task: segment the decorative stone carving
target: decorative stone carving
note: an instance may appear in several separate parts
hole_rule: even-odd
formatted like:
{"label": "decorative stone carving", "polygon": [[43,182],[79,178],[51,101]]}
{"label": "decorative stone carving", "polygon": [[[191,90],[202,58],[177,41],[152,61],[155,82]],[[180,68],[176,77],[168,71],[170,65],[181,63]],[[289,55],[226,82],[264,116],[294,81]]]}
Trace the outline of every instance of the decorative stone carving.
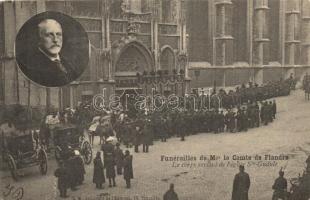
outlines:
{"label": "decorative stone carving", "polygon": [[153,57],[151,53],[147,48],[148,47],[144,46],[142,42],[131,36],[127,36],[113,43],[112,48],[113,65],[115,66],[115,71],[124,72],[134,72],[138,71],[142,72],[144,70],[148,70],[153,67]]}
{"label": "decorative stone carving", "polygon": [[111,50],[107,48],[105,48],[102,50],[102,54],[103,58],[107,60],[107,61],[111,61]]}
{"label": "decorative stone carving", "polygon": [[180,67],[180,69],[186,70],[185,69],[185,67],[187,63],[188,57],[187,52],[185,51],[179,51],[178,54],[178,63]]}

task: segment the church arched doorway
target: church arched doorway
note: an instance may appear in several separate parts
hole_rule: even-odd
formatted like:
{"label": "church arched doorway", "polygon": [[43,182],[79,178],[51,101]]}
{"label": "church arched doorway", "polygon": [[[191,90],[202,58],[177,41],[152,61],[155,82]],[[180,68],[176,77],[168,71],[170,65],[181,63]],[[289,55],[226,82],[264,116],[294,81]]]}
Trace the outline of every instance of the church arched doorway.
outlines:
{"label": "church arched doorway", "polygon": [[119,96],[124,108],[130,113],[133,108],[135,100],[136,95],[142,94],[142,90],[143,90],[142,86],[138,84],[137,77],[137,73],[141,74],[145,71],[151,72],[149,71],[155,70],[154,67],[153,59],[152,55],[148,49],[142,43],[137,41],[133,41],[124,45],[118,45],[118,49],[116,49],[117,54],[113,56],[115,56],[115,62],[113,66],[114,68],[116,85],[115,90],[115,94]]}

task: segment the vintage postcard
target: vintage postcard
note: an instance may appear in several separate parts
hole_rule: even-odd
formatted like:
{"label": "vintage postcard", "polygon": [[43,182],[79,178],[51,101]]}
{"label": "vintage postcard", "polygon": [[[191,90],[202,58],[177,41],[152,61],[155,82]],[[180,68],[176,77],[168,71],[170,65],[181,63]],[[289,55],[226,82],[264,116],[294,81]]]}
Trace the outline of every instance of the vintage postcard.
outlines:
{"label": "vintage postcard", "polygon": [[24,0],[0,0],[0,200],[49,200],[60,199],[83,200],[310,200],[310,0]]}

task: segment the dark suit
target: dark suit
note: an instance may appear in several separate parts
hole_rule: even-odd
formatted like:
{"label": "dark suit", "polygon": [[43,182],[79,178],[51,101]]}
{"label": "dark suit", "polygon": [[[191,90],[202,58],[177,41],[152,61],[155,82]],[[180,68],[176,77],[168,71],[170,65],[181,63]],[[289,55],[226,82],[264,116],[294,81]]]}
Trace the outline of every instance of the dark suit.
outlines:
{"label": "dark suit", "polygon": [[[55,61],[51,60],[38,49],[35,50],[35,51],[17,56],[17,61],[21,69],[26,76],[33,81],[41,85],[49,87],[56,87],[65,85],[71,82],[77,78],[79,74],[75,70],[74,65],[70,62],[60,54],[60,63]],[[64,70],[63,71],[59,65],[63,66]]]}
{"label": "dark suit", "polygon": [[250,180],[249,175],[245,172],[241,172],[237,174],[236,173],[233,183],[233,185],[232,200],[248,200],[248,193],[250,186]]}

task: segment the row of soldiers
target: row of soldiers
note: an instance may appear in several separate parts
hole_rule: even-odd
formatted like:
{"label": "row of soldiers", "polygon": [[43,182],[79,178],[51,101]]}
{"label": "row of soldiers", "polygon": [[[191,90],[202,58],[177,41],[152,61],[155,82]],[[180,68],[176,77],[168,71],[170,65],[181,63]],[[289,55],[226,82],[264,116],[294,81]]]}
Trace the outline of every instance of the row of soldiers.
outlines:
{"label": "row of soldiers", "polygon": [[151,145],[154,139],[161,139],[162,142],[165,142],[167,138],[174,136],[179,136],[183,142],[186,135],[195,134],[203,132],[209,132],[218,133],[226,131],[229,132],[237,132],[246,131],[250,128],[259,127],[261,124],[266,125],[274,120],[276,116],[277,109],[276,100],[272,101],[249,103],[235,109],[219,110],[202,110],[198,111],[190,110],[173,110],[169,112],[154,112],[146,114],[141,114],[137,117],[133,119],[125,116],[123,121],[118,120],[114,125],[118,140],[124,143],[127,147],[131,144],[135,146],[135,151],[138,152],[138,146],[143,143],[143,152],[148,152],[148,146]]}

